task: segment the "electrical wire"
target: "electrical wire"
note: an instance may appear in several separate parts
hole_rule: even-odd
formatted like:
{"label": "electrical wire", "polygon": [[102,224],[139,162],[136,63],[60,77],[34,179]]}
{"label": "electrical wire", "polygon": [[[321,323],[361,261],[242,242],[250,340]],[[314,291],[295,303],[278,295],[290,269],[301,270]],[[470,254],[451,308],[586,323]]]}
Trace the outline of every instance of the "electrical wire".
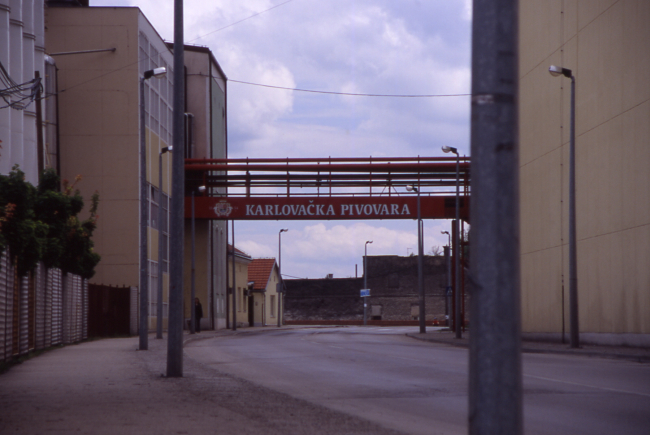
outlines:
{"label": "electrical wire", "polygon": [[357,93],[351,93],[330,91],[312,90],[305,89],[276,86],[228,79],[228,81],[237,83],[269,88],[295,91],[313,93],[336,95],[351,96],[376,97],[387,97],[410,98],[421,98],[444,97],[452,97],[471,96],[471,94],[396,94],[379,94]]}
{"label": "electrical wire", "polygon": [[240,23],[260,15],[264,13],[284,5],[293,1],[294,0],[288,0],[284,2],[262,11],[254,14],[246,18],[240,20],[218,29],[195,38],[185,42],[192,42],[212,34],[226,29]]}
{"label": "electrical wire", "polygon": [[2,109],[10,107],[16,110],[24,110],[34,101],[43,90],[41,80],[41,78],[35,78],[27,82],[19,84],[12,79],[0,61],[0,84],[2,87],[0,95],[7,105],[0,107]]}

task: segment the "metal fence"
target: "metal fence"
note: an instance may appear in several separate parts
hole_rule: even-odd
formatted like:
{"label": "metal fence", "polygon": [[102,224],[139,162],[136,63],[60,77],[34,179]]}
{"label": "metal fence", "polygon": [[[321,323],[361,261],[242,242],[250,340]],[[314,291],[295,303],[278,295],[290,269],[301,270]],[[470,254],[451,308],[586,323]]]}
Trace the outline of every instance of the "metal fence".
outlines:
{"label": "metal fence", "polygon": [[23,277],[18,277],[15,266],[11,263],[8,249],[0,258],[0,362],[34,351],[61,344],[67,344],[82,341],[88,337],[88,284],[86,280],[76,275],[62,273],[60,269],[47,269],[40,263],[35,271]]}

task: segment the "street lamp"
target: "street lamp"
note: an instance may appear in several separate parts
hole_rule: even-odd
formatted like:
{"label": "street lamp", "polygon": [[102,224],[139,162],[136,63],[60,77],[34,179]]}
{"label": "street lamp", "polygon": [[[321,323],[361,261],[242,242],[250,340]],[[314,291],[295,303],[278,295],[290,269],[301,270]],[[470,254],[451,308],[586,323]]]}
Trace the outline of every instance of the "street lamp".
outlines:
{"label": "street lamp", "polygon": [[456,338],[462,338],[461,325],[461,315],[460,282],[460,227],[459,204],[459,154],[456,147],[443,146],[442,151],[446,153],[455,153],[457,158],[456,167],[456,197],[455,210],[456,232],[456,252],[454,252],[455,262],[455,300],[454,325],[456,336]]}
{"label": "street lamp", "polygon": [[281,234],[288,231],[288,229],[281,229],[279,232],[279,256],[278,268],[279,280],[277,288],[278,305],[277,322],[277,327],[281,327],[282,323],[281,312],[281,303],[283,284],[281,272]]}
{"label": "street lamp", "polygon": [[[194,334],[196,330],[196,319],[194,302],[196,297],[195,284],[195,190],[192,188],[191,195],[191,208],[192,212],[191,219],[191,296],[190,303],[191,321],[190,334]],[[206,186],[199,186],[197,189],[200,194],[206,191]]]}
{"label": "street lamp", "polygon": [[447,231],[441,231],[441,234],[447,234],[448,236],[448,246],[451,246],[451,236],[449,232]]}
{"label": "street lamp", "polygon": [[159,180],[158,223],[158,272],[157,295],[157,318],[156,339],[163,339],[163,282],[162,278],[163,264],[163,240],[162,233],[168,228],[163,228],[163,207],[162,200],[163,196],[162,173],[162,155],[173,150],[171,145],[167,147],[163,147],[159,153]]}
{"label": "street lamp", "polygon": [[[364,259],[364,289],[367,289],[367,245],[373,243],[373,241],[366,241],[364,247],[365,252]],[[364,326],[368,325],[367,324],[367,301],[366,297],[363,298],[364,316],[363,314]]]}
{"label": "street lamp", "polygon": [[166,68],[163,67],[145,71],[139,82],[140,100],[140,193],[140,272],[139,277],[140,295],[139,350],[148,350],[148,308],[149,303],[148,286],[148,247],[147,243],[148,211],[146,168],[147,164],[146,153],[145,116],[144,82],[152,77],[160,77],[166,74]]}
{"label": "street lamp", "polygon": [[425,300],[424,296],[423,273],[423,226],[421,218],[420,190],[415,185],[410,185],[406,187],[407,191],[413,191],[417,192],[417,215],[418,237],[418,284],[419,306],[419,333],[426,333],[425,314]]}
{"label": "street lamp", "polygon": [[448,327],[449,325],[449,308],[451,304],[452,287],[451,284],[451,259],[450,255],[451,243],[451,234],[447,231],[441,231],[441,234],[448,234],[448,245],[444,247],[445,262],[447,269],[447,284],[445,294],[445,314]]}
{"label": "street lamp", "polygon": [[576,228],[575,174],[575,78],[572,73],[572,70],[565,68],[552,65],[549,68],[549,73],[556,77],[561,75],[571,79],[570,145],[569,180],[569,286],[569,301],[570,305],[569,309],[570,325],[570,348],[579,348],[579,330],[577,282],[577,251]]}

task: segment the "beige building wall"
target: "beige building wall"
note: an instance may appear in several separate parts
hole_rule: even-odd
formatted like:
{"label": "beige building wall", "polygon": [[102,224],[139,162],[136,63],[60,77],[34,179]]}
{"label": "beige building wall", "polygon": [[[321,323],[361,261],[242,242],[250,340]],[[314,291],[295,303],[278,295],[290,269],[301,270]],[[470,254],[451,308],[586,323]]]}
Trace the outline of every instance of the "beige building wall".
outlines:
{"label": "beige building wall", "polygon": [[[151,78],[145,82],[147,170],[148,196],[150,215],[148,234],[150,328],[155,328],[155,308],[159,261],[158,257],[157,202],[159,150],[171,144],[172,53],[138,8],[50,7],[45,9],[46,54],[110,49],[114,51],[53,56],[58,69],[61,178],[73,181],[78,174],[84,179],[78,185],[84,198],[89,198],[96,190],[100,197],[98,227],[94,234],[95,249],[102,257],[91,282],[100,284],[139,286],[139,231],[140,199],[139,176],[140,112],[139,79],[144,71],[160,66],[168,67],[168,75],[161,79]],[[170,159],[167,153],[163,158],[163,193],[170,194]],[[165,324],[168,278],[167,273],[162,273],[165,307]]]}
{"label": "beige building wall", "polygon": [[[278,301],[277,285],[279,281],[279,276],[277,267],[274,267],[270,278],[267,284],[264,296],[265,300],[264,313],[265,325],[271,325],[269,326],[277,325]],[[281,312],[284,312],[284,303],[281,307]]]}
{"label": "beige building wall", "polygon": [[[250,257],[243,258],[237,253],[235,264],[235,285],[234,292],[236,299],[236,320],[237,326],[249,326],[248,307],[248,298],[246,295],[248,280],[248,265],[251,261]],[[227,260],[228,268],[228,288],[233,288],[232,259],[230,255]],[[233,294],[228,294],[228,307],[230,312],[228,316],[231,322],[233,318],[232,300]]]}
{"label": "beige building wall", "polygon": [[[193,130],[190,156],[194,158],[226,158],[225,103],[226,79],[217,62],[208,48],[186,45],[184,55],[186,70],[186,87],[187,113],[193,114]],[[222,220],[199,221],[195,222],[197,234],[195,239],[196,259],[195,287],[203,307],[204,317],[201,328],[226,328],[226,222]],[[186,218],[185,229],[185,267],[184,280],[185,284],[186,318],[192,315],[186,301],[190,301],[191,241],[191,221]],[[221,193],[214,188],[204,194],[215,195]],[[192,182],[186,182],[186,188],[193,188]]]}
{"label": "beige building wall", "polygon": [[581,340],[631,344],[650,343],[650,175],[650,2],[646,0],[521,0],[520,5],[520,180],[522,307],[523,332],[530,333],[568,334],[568,181],[570,109],[570,79],[548,74],[550,64],[571,69],[576,79],[576,200],[579,316]]}

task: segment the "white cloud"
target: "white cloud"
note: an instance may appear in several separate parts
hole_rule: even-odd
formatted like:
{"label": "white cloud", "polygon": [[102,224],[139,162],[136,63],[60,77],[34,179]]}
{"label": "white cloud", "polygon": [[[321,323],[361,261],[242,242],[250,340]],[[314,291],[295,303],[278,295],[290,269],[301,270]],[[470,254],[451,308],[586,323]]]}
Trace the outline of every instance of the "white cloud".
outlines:
{"label": "white cloud", "polygon": [[[215,0],[211,1],[185,0],[185,38],[187,42],[210,47],[229,79],[284,87],[352,93],[387,94],[465,94],[470,92],[470,40],[472,0],[379,0],[331,1],[295,0],[220,31],[215,31],[280,4],[282,0]],[[411,98],[386,98],[331,95],[273,89],[230,82],[228,86],[229,157],[305,157],[430,156],[441,155],[440,146],[456,146],[462,153],[469,154],[469,126],[470,106],[469,97]],[[354,264],[360,264],[365,240],[374,240],[368,251],[374,255],[405,255],[416,250],[416,226],[413,221],[315,222],[237,222],[237,246],[255,257],[277,257],[278,228],[290,227],[290,231],[283,234],[283,272],[296,276],[324,277],[328,272],[340,276],[354,276]],[[91,0],[93,5],[138,5],[165,40],[173,39],[173,16],[170,3],[153,0]],[[435,245],[445,245],[447,238],[439,232],[450,228],[447,221],[427,221],[425,229],[425,252]]]}

